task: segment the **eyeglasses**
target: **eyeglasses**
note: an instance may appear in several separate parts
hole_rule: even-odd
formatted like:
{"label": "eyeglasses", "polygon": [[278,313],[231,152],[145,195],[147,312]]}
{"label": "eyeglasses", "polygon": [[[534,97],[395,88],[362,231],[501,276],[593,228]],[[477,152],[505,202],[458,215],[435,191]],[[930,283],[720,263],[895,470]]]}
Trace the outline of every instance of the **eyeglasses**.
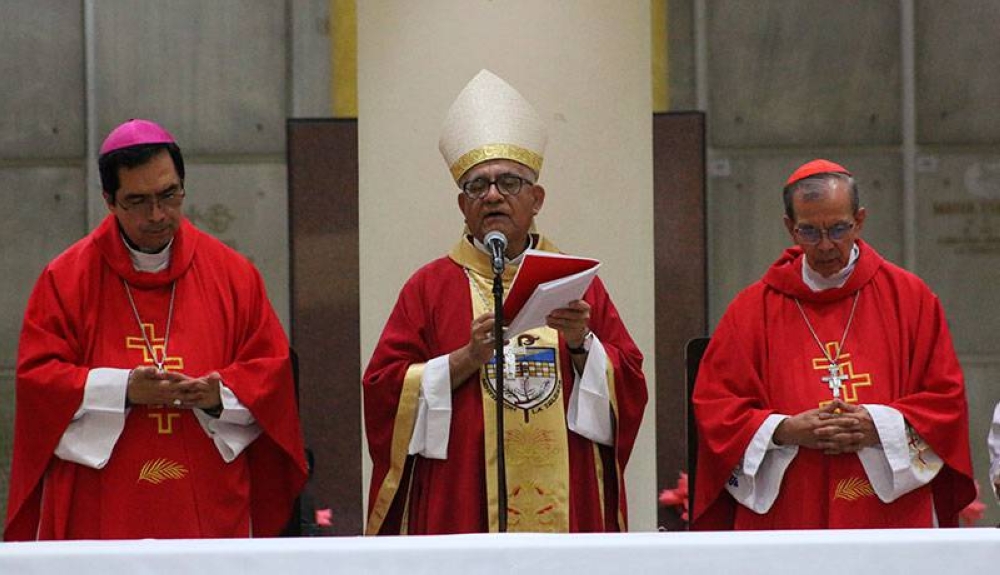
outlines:
{"label": "eyeglasses", "polygon": [[507,196],[516,196],[521,190],[524,185],[532,186],[534,183],[521,177],[511,173],[506,173],[499,175],[495,180],[490,180],[484,177],[478,177],[463,184],[462,189],[466,196],[473,200],[477,200],[487,195],[491,186],[495,185],[500,194]]}
{"label": "eyeglasses", "polygon": [[127,211],[134,211],[146,213],[152,213],[154,205],[158,205],[161,209],[171,208],[175,209],[181,206],[182,201],[186,194],[184,189],[179,184],[157,194],[133,195],[118,201],[118,205],[123,209]]}
{"label": "eyeglasses", "polygon": [[839,223],[827,229],[822,229],[811,226],[794,227],[794,232],[801,242],[807,244],[816,244],[820,243],[824,235],[832,242],[838,242],[844,240],[849,233],[854,229],[856,223]]}

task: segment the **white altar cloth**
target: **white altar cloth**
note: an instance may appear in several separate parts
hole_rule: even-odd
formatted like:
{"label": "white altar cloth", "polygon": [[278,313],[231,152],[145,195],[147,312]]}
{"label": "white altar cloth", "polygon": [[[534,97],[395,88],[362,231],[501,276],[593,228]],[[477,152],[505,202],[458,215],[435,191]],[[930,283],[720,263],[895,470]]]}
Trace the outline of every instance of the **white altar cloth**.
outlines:
{"label": "white altar cloth", "polygon": [[471,574],[605,575],[612,574],[712,575],[717,573],[774,575],[927,574],[1000,573],[1000,528],[961,528],[957,529],[730,532],[543,535],[539,534],[493,534],[430,536],[289,538],[244,540],[167,540],[0,543],[0,575],[58,574],[63,575],[204,574],[219,575],[295,574],[322,575],[345,573],[432,575]]}

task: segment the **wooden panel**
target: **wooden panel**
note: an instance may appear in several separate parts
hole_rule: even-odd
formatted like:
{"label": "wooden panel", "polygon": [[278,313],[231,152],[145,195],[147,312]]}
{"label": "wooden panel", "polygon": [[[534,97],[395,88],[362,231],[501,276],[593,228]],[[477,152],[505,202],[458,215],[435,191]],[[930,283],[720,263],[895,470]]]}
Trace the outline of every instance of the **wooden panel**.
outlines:
{"label": "wooden panel", "polygon": [[698,434],[694,412],[690,406],[700,364],[709,343],[710,337],[692,338],[685,347],[685,371],[687,415],[686,419],[687,429],[686,439],[687,443],[687,453],[689,516],[692,517],[697,515],[694,503],[696,499],[696,482]]}
{"label": "wooden panel", "polygon": [[358,189],[357,121],[353,120],[289,120],[288,125],[288,175],[291,263],[291,339],[299,357],[300,381],[300,413],[307,447],[312,451],[315,463],[313,474],[303,498],[303,521],[312,522],[314,508],[331,508],[334,535],[359,535],[363,529],[362,485],[361,408],[359,326]]}
{"label": "wooden panel", "polygon": [[[654,253],[656,306],[655,317],[656,364],[655,368],[656,382],[657,488],[674,487],[681,471],[687,471],[687,400],[684,349],[690,339],[707,335],[707,321],[705,169],[705,116],[700,112],[653,114]],[[657,525],[669,530],[684,529],[684,523],[673,509],[660,507]]]}

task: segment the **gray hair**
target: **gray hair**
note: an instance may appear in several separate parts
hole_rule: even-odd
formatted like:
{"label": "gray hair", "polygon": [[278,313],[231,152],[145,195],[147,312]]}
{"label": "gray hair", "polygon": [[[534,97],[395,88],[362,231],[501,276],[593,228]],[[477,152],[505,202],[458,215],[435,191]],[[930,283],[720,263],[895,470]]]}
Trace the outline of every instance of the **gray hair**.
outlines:
{"label": "gray hair", "polygon": [[786,186],[783,191],[783,198],[786,217],[795,222],[795,217],[793,205],[793,197],[796,191],[802,190],[802,198],[806,201],[813,201],[819,199],[828,191],[833,180],[841,180],[849,186],[851,193],[852,212],[856,214],[860,207],[859,193],[857,183],[853,177],[847,174],[835,172],[831,172],[814,175],[800,180]]}

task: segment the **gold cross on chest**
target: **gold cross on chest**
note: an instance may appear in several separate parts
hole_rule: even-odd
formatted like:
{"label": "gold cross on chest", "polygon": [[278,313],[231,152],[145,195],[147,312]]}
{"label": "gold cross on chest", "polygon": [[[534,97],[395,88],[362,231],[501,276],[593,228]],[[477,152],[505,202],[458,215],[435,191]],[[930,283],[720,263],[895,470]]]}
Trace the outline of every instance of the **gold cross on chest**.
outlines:
{"label": "gold cross on chest", "polygon": [[[831,363],[826,357],[812,358],[812,366],[814,370],[829,372],[820,379],[828,384],[834,393],[834,397],[840,397],[840,391],[843,390],[843,401],[850,403],[858,403],[858,387],[870,387],[872,383],[870,373],[854,373],[853,364],[850,353],[841,353],[838,342],[829,342],[825,345],[829,357],[835,358],[835,363]],[[821,405],[829,402],[823,401]]]}
{"label": "gold cross on chest", "polygon": [[181,417],[181,413],[171,412],[154,412],[146,414],[148,418],[157,420],[157,433],[163,435],[173,435],[173,420]]}
{"label": "gold cross on chest", "polygon": [[[141,336],[130,336],[126,338],[126,349],[138,349],[142,351],[143,355],[143,362],[148,364],[155,365],[157,358],[150,356],[150,351],[146,346],[144,338]],[[164,338],[155,338],[155,326],[150,323],[142,323],[142,328],[149,341],[154,353],[158,355],[164,354]],[[171,356],[164,358],[164,368],[173,371],[182,371],[184,365],[183,358]]]}

